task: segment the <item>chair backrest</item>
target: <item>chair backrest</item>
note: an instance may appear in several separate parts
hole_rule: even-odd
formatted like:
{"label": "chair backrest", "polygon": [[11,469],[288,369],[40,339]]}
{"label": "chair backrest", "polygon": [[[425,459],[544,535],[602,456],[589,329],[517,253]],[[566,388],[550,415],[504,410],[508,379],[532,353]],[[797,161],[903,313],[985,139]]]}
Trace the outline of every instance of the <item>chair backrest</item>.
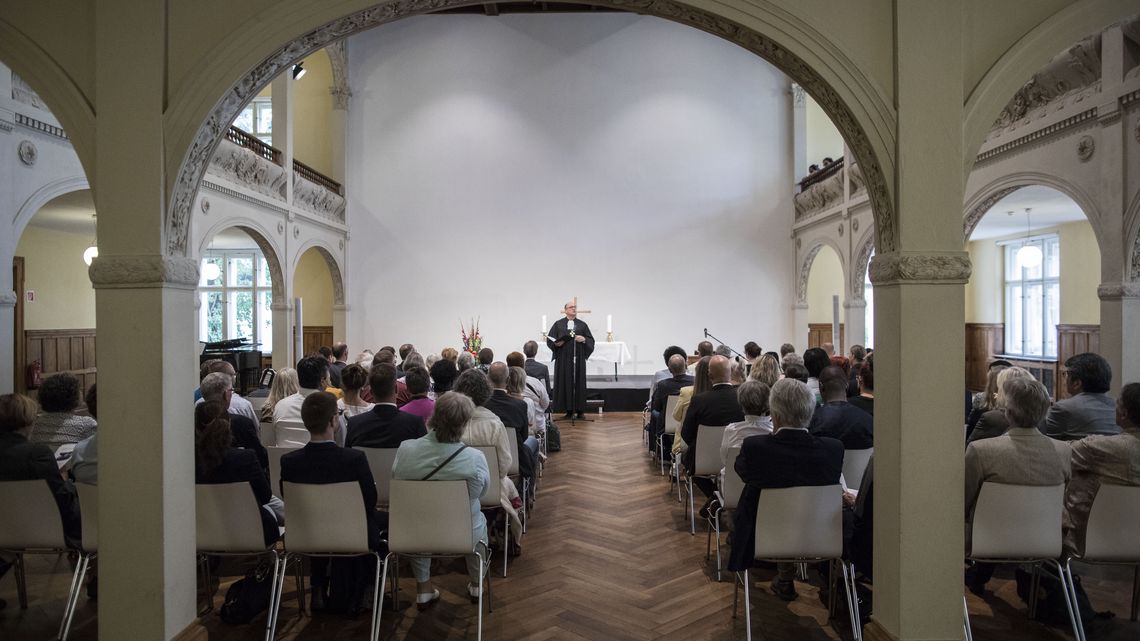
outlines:
{"label": "chair backrest", "polygon": [[45,480],[0,481],[0,549],[20,550],[25,549],[62,549],[66,547],[61,517],[51,490]]}
{"label": "chair backrest", "polygon": [[258,503],[249,482],[243,481],[233,483],[196,485],[196,516],[197,550],[203,552],[260,552],[266,549],[260,513],[261,507]]}
{"label": "chair backrest", "polygon": [[519,454],[517,436],[517,428],[511,427],[505,427],[509,444],[509,448],[512,458],[510,468],[507,472],[507,476],[515,476],[520,474],[519,465]]}
{"label": "chair backrest", "polygon": [[353,449],[361,450],[365,454],[377,488],[378,505],[385,505],[389,504],[390,486],[394,462],[398,448],[374,448],[355,446]]}
{"label": "chair backrest", "polygon": [[1126,486],[1101,484],[1091,507],[1086,534],[1084,558],[1094,561],[1118,562],[1125,561],[1140,562],[1140,486]]}
{"label": "chair backrest", "polygon": [[726,426],[718,426],[698,425],[693,475],[704,476],[718,474],[722,466],[720,455],[720,448]]}
{"label": "chair backrest", "polygon": [[741,450],[741,446],[734,446],[728,450],[725,468],[725,473],[722,478],[721,487],[721,492],[724,500],[723,509],[736,509],[739,499],[745,485],[735,470],[735,461]]}
{"label": "chair backrest", "polygon": [[501,506],[501,476],[498,467],[497,451],[495,447],[489,446],[477,446],[475,449],[482,452],[486,459],[489,471],[490,483],[486,491],[481,498],[481,506],[485,509],[497,508]]}
{"label": "chair backrest", "polygon": [[462,480],[436,481],[392,480],[389,504],[389,514],[388,547],[390,552],[404,554],[426,553],[445,554],[470,554],[474,548],[471,506],[466,481]]}
{"label": "chair backrest", "polygon": [[861,484],[864,473],[873,454],[873,448],[869,448],[858,450],[844,450],[843,470],[842,474],[849,489],[858,490]]}
{"label": "chair backrest", "polygon": [[300,448],[307,444],[310,440],[310,433],[301,421],[279,420],[274,423],[275,437],[277,447],[296,448]]}
{"label": "chair backrest", "polygon": [[675,410],[680,398],[679,395],[671,395],[667,397],[664,416],[664,433],[669,434],[675,434],[680,430],[681,423],[673,418]]}
{"label": "chair backrest", "polygon": [[842,490],[840,485],[806,486],[761,490],[757,511],[755,541],[755,559],[824,559],[841,557],[842,551]]}
{"label": "chair backrest", "polygon": [[985,559],[1017,559],[1058,558],[1062,551],[1062,524],[1061,519],[1064,490],[1064,484],[1049,486],[1030,486],[984,482],[980,491],[975,508],[972,523],[972,542],[970,551],[971,557]]}
{"label": "chair backrest", "polygon": [[285,547],[288,552],[316,554],[325,553],[338,554],[365,553],[369,551],[368,542],[368,525],[359,484],[355,481],[326,484],[308,484],[283,481],[284,494],[282,498],[287,506],[287,522]]}
{"label": "chair backrest", "polygon": [[298,448],[290,447],[280,447],[272,446],[266,448],[268,457],[271,490],[274,495],[280,496],[281,490],[280,479],[281,481],[281,460],[284,454],[293,451]]}
{"label": "chair backrest", "polygon": [[75,483],[79,499],[81,517],[82,537],[82,549],[86,552],[95,552],[98,548],[98,489],[96,485],[85,483]]}

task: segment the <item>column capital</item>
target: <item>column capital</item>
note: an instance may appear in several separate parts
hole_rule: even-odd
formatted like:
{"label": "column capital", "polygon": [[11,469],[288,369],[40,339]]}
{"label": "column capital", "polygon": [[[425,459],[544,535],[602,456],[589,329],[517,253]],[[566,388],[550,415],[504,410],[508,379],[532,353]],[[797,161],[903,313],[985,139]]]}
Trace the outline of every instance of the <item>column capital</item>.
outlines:
{"label": "column capital", "polygon": [[878,254],[872,258],[869,270],[871,282],[876,286],[903,284],[965,284],[971,275],[971,264],[967,251],[927,253],[897,252]]}
{"label": "column capital", "polygon": [[854,299],[850,300],[845,300],[843,306],[846,309],[864,309],[868,306],[866,300],[862,299]]}
{"label": "column capital", "polygon": [[88,270],[91,281],[95,289],[122,289],[163,288],[196,289],[199,281],[199,269],[197,261],[191,258],[156,255],[125,255],[121,256],[100,256],[95,258]]}
{"label": "column capital", "polygon": [[294,307],[291,302],[281,303],[275,303],[277,302],[271,304],[271,310],[281,312],[279,311],[288,312],[293,311]]}
{"label": "column capital", "polygon": [[805,310],[809,309],[809,305],[805,302],[797,302],[792,305],[792,309],[797,311],[801,310]]}
{"label": "column capital", "polygon": [[1098,298],[1103,301],[1140,298],[1140,282],[1110,282],[1099,285],[1097,289]]}
{"label": "column capital", "polygon": [[7,307],[13,307],[16,305],[18,298],[14,291],[8,291],[4,292],[0,292],[0,308]]}
{"label": "column capital", "polygon": [[349,306],[345,304],[336,304],[332,307],[334,312],[349,312]]}

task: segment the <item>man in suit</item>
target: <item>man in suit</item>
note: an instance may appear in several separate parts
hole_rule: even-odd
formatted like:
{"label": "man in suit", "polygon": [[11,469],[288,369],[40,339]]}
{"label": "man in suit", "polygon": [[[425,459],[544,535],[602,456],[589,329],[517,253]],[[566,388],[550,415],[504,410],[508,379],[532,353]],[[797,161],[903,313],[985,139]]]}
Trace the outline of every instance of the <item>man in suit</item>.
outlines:
{"label": "man in suit", "polygon": [[[822,370],[819,376],[819,385],[824,404],[815,410],[808,430],[814,435],[835,438],[842,441],[846,450],[861,450],[873,447],[873,417],[848,403],[846,394],[848,379],[842,369],[836,366],[828,366]],[[857,484],[859,479],[848,479],[851,484]]]}
{"label": "man in suit", "polygon": [[[1031,378],[1010,378],[1003,382],[1004,410],[1010,426],[1004,435],[969,443],[965,453],[965,508],[967,549],[970,544],[973,513],[982,485],[987,481],[996,483],[1037,486],[1049,486],[1067,483],[1070,478],[1070,446],[1066,443],[1046,437],[1036,427],[1045,415],[1050,403],[1048,392],[1041,383]],[[966,577],[967,588],[980,596],[995,567],[990,564],[977,564],[967,570]]]}
{"label": "man in suit", "polygon": [[259,437],[259,423],[255,423],[245,416],[234,411],[231,401],[234,395],[232,378],[226,374],[219,372],[207,375],[201,382],[202,398],[197,403],[216,401],[229,408],[230,427],[233,438],[233,446],[253,451],[263,472],[268,476],[269,470],[268,454]]}
{"label": "man in suit", "polygon": [[[735,516],[732,548],[729,559],[729,570],[741,571],[751,566],[754,555],[755,520],[761,490],[793,487],[839,485],[843,463],[843,444],[834,438],[813,436],[808,429],[816,405],[814,392],[798,380],[786,378],[779,381],[772,387],[769,397],[769,407],[775,432],[770,435],[751,436],[744,440],[735,464],[735,470],[745,484]],[[780,598],[790,601],[797,597],[793,582],[794,564],[778,564],[778,578],[773,581],[773,590]]]}
{"label": "man in suit", "polygon": [[333,387],[340,388],[342,384],[341,379],[341,374],[347,365],[348,345],[343,342],[338,342],[333,345],[332,350],[333,361],[329,366],[329,374],[330,382]]}
{"label": "man in suit", "polygon": [[535,358],[537,354],[538,346],[537,342],[532,340],[525,343],[523,349],[525,357],[525,361],[523,366],[528,376],[541,380],[545,388],[548,396],[552,393],[552,389],[550,385],[549,368],[545,365],[537,362]]}
{"label": "man in suit", "polygon": [[[695,449],[699,425],[716,426],[724,426],[744,419],[744,414],[739,402],[736,389],[730,384],[731,370],[729,358],[716,354],[709,360],[709,378],[714,387],[710,390],[694,396],[686,413],[680,436],[684,442],[684,452],[681,460],[686,469],[692,470],[695,460]],[[716,486],[710,478],[695,478],[694,483],[708,498],[701,510],[701,517],[707,516],[707,508],[713,497]]]}
{"label": "man in suit", "polygon": [[[650,432],[649,446],[650,450],[655,450],[657,441],[664,430],[664,414],[669,396],[678,396],[682,387],[693,385],[694,377],[686,373],[686,357],[682,354],[671,354],[668,360],[667,364],[670,377],[659,380],[653,389],[650,402],[651,413],[648,428]],[[673,435],[666,435],[665,450],[671,452]]]}
{"label": "man in suit", "polygon": [[399,410],[396,403],[397,375],[396,367],[389,363],[382,363],[372,367],[369,380],[375,404],[371,410],[350,418],[347,424],[346,447],[396,448],[405,440],[419,438],[427,434],[425,422],[421,417]]}
{"label": "man in suit", "polygon": [[1066,378],[1067,389],[1071,397],[1057,402],[1049,410],[1044,421],[1044,432],[1051,437],[1068,441],[1077,440],[1092,434],[1112,435],[1120,433],[1120,428],[1116,423],[1115,402],[1105,393],[1110,389],[1112,374],[1111,367],[1103,357],[1094,353],[1083,353],[1071,357],[1065,361],[1061,375]]}
{"label": "man in suit", "polygon": [[[377,489],[364,452],[338,446],[333,438],[340,421],[335,395],[325,392],[314,392],[304,399],[301,409],[302,420],[310,433],[310,442],[303,447],[285,454],[281,460],[281,481],[308,484],[328,484],[346,482],[358,482],[361,492],[362,504],[367,520],[369,549],[383,553],[387,553],[380,534],[387,526],[387,514],[376,511]],[[312,564],[312,609],[323,609],[328,585],[328,560],[314,558]],[[366,585],[355,586],[351,609],[356,611],[362,604]],[[375,559],[361,559],[372,568]],[[353,572],[354,575],[367,576],[369,572]]]}
{"label": "man in suit", "polygon": [[518,444],[520,476],[531,479],[530,487],[534,486],[533,480],[535,465],[534,460],[537,455],[538,446],[537,439],[529,436],[528,429],[528,409],[525,401],[511,397],[506,390],[509,371],[506,363],[500,361],[489,364],[487,375],[492,387],[492,395],[483,406],[499,417],[505,427],[516,429],[516,439]]}

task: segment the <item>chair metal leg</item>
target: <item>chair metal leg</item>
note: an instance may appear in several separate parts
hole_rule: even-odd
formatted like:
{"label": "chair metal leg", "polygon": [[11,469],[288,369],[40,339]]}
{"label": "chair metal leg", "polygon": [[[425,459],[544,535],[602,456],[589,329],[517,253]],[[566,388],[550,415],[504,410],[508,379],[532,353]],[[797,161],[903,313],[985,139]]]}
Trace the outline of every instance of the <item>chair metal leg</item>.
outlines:
{"label": "chair metal leg", "polygon": [[751,641],[752,636],[751,634],[750,603],[750,581],[749,572],[746,568],[744,571],[744,604],[746,635],[746,641]]}
{"label": "chair metal leg", "polygon": [[503,552],[503,577],[507,577],[508,553],[510,542],[510,527],[509,515],[503,509],[504,523]]}
{"label": "chair metal leg", "polygon": [[797,563],[797,570],[799,579],[803,582],[808,582],[807,565],[808,564],[800,562],[802,563]]}
{"label": "chair metal leg", "polygon": [[79,562],[74,573],[72,585],[65,611],[58,637],[61,641],[65,641],[68,637],[79,597],[82,587],[89,565],[91,558],[95,555],[81,553]]}
{"label": "chair metal leg", "polygon": [[1137,620],[1138,610],[1140,610],[1140,565],[1134,566],[1134,575],[1132,591],[1131,612],[1130,620],[1136,622]]}
{"label": "chair metal leg", "polygon": [[28,609],[28,605],[26,583],[26,578],[24,560],[24,555],[17,552],[14,564],[15,566],[15,577],[17,585],[18,599],[22,610]]}
{"label": "chair metal leg", "polygon": [[265,641],[273,641],[276,631],[277,617],[278,617],[285,575],[287,570],[288,555],[283,559],[275,550],[271,552],[274,561],[269,609],[267,614],[266,633]]}
{"label": "chair metal leg", "polygon": [[303,566],[299,558],[295,566],[295,571],[294,575],[297,594],[298,609],[302,616],[306,613],[304,598],[305,592]]}
{"label": "chair metal leg", "polygon": [[720,510],[718,507],[714,522],[716,530],[715,534],[716,540],[716,551],[717,573],[717,581],[721,582],[721,570],[722,566],[721,551],[721,533],[719,525]]}
{"label": "chair metal leg", "polygon": [[839,574],[837,566],[837,560],[833,560],[829,562],[829,576],[828,580],[829,590],[828,608],[829,616],[829,620],[834,620],[837,601],[837,578]]}
{"label": "chair metal leg", "polygon": [[[480,584],[478,604],[478,616],[477,641],[481,641],[482,635],[483,603],[483,591],[482,586]],[[482,556],[476,552],[479,562],[479,572],[481,578],[483,575],[484,560]],[[488,578],[488,590],[489,588],[489,576]]]}
{"label": "chair metal leg", "polygon": [[1039,564],[1033,564],[1031,577],[1030,592],[1031,597],[1028,604],[1028,617],[1031,621],[1036,618],[1037,595],[1039,594],[1039,585],[1040,581]]}
{"label": "chair metal leg", "polygon": [[1073,619],[1075,637],[1077,641],[1086,641],[1085,631],[1083,627],[1083,622],[1080,616],[1076,591],[1071,568],[1071,561],[1066,559],[1064,566],[1058,565],[1064,579],[1063,584],[1066,588],[1066,593],[1067,599],[1071,604],[1071,609],[1076,615]]}
{"label": "chair metal leg", "polygon": [[[380,579],[380,590],[379,594],[382,594],[386,586],[388,574],[389,560],[394,554],[390,553],[384,557],[382,571]],[[374,610],[374,629],[377,634],[373,636],[373,640],[377,639],[382,617],[380,602],[378,601]],[[398,604],[394,599],[393,605],[395,608]]]}
{"label": "chair metal leg", "polygon": [[380,553],[373,552],[376,562],[373,601],[373,612],[370,641],[379,641],[379,623],[383,597],[382,570],[386,575],[386,567],[382,568]]}
{"label": "chair metal leg", "polygon": [[841,560],[839,561],[844,577],[845,590],[848,600],[849,617],[851,624],[853,637],[855,641],[862,641],[862,629],[858,607],[858,600],[854,578],[854,567]]}
{"label": "chair metal leg", "polygon": [[740,581],[740,572],[734,572],[733,575],[734,588],[733,599],[733,610],[732,615],[733,619],[737,618],[737,606],[738,596]]}
{"label": "chair metal leg", "polygon": [[695,513],[693,493],[692,475],[689,475],[687,481],[688,489],[689,507],[690,523],[691,527],[690,531],[691,535],[695,536]]}
{"label": "chair metal leg", "polygon": [[964,627],[964,636],[966,641],[973,641],[972,632],[972,626],[971,626],[966,596],[963,594],[963,609],[964,619],[963,623]]}

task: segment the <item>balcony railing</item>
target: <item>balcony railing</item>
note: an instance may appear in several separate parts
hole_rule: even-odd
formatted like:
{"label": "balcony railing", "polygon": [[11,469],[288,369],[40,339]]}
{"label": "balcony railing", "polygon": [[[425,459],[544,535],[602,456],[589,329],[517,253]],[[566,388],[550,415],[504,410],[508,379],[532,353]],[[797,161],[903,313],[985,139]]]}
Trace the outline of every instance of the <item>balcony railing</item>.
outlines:
{"label": "balcony railing", "polygon": [[293,163],[295,172],[310,181],[322,186],[340,196],[344,195],[342,185],[336,181],[324,175],[298,160],[294,159]]}
{"label": "balcony railing", "polygon": [[278,165],[282,165],[282,152],[264,142],[258,138],[236,127],[230,126],[226,133],[226,139],[242,147],[252,151],[261,157]]}

